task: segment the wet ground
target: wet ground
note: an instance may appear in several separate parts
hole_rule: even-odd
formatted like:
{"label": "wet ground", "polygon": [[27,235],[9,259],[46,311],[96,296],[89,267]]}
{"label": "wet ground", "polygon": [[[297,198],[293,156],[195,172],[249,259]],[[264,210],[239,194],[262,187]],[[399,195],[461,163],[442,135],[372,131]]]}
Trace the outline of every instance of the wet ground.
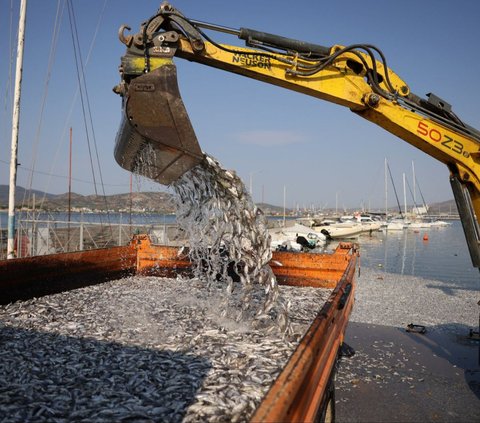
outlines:
{"label": "wet ground", "polygon": [[470,327],[460,326],[454,331],[442,329],[441,325],[428,327],[425,334],[409,333],[403,328],[350,321],[345,342],[356,350],[356,354],[350,358],[342,358],[337,376],[336,387],[336,420],[340,422],[480,422],[480,342],[469,340],[468,336]]}

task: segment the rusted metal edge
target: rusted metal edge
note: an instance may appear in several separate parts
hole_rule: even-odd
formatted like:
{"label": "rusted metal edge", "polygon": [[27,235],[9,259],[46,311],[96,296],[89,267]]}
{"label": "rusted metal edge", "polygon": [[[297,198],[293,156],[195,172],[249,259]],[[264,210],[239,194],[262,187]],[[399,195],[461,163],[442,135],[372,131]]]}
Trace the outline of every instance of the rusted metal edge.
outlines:
{"label": "rusted metal edge", "polygon": [[30,299],[30,298],[52,294],[94,284],[121,277],[135,272],[136,258],[136,250],[131,246],[125,246],[76,252],[56,254],[0,261],[0,304],[7,304],[14,301]]}
{"label": "rusted metal edge", "polygon": [[[339,283],[303,338],[283,370],[274,383],[251,419],[252,422],[276,421],[286,422],[291,421],[314,421],[326,389],[329,376],[336,360],[339,346],[343,341],[344,334],[353,305],[354,301],[354,277],[356,267],[357,255],[353,252],[347,268]],[[350,284],[353,288],[350,288],[350,296],[341,308],[340,301],[345,291]]]}

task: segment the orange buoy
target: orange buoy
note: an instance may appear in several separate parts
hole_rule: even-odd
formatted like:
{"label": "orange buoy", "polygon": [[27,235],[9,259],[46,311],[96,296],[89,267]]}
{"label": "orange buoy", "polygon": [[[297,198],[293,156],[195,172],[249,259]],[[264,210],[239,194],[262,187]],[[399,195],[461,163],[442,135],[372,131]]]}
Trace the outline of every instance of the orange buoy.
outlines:
{"label": "orange buoy", "polygon": [[425,233],[423,236],[423,241],[428,241],[429,239],[428,234]]}

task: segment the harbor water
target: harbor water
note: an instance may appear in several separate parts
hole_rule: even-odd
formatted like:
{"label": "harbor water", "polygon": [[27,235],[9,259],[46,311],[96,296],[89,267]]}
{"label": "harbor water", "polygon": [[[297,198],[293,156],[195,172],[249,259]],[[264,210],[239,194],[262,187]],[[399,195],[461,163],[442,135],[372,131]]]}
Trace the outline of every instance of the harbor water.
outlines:
{"label": "harbor water", "polygon": [[446,283],[457,289],[461,288],[476,290],[480,289],[480,272],[472,265],[462,226],[460,220],[450,221],[448,226],[434,227],[425,229],[384,232],[376,232],[369,236],[360,236],[359,240],[362,266],[372,268],[389,273],[414,276],[441,281]]}

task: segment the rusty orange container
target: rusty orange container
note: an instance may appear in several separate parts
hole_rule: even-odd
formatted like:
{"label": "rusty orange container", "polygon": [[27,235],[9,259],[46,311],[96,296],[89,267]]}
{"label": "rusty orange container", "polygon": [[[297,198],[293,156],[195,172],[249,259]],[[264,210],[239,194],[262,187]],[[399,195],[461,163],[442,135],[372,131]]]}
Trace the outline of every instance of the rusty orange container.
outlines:
{"label": "rusty orange container", "polygon": [[[328,397],[328,390],[331,386],[335,365],[354,301],[355,275],[358,254],[355,244],[341,243],[332,254],[322,254],[275,252],[270,264],[280,284],[329,288],[333,290],[327,302],[321,306],[315,318],[294,352],[260,404],[251,420],[260,422],[315,421],[324,411]],[[191,268],[188,258],[175,247],[153,245],[145,234],[135,237],[128,246],[0,261],[0,304],[6,304],[15,301],[72,289],[91,284],[100,283],[136,273],[169,277],[189,272]]]}

